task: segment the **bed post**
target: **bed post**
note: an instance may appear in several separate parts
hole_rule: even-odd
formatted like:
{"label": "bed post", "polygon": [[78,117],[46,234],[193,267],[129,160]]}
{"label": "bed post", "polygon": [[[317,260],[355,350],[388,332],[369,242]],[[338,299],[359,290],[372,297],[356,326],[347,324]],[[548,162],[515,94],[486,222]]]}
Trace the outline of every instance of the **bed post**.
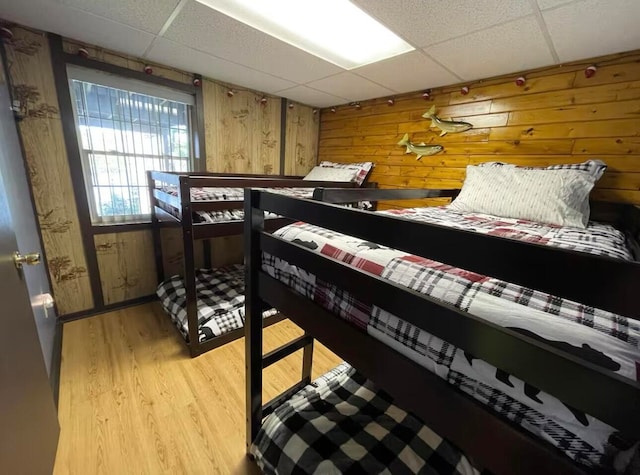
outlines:
{"label": "bed post", "polygon": [[303,347],[302,372],[302,377],[301,379],[304,385],[311,383],[311,377],[313,356],[314,344],[314,340],[309,333],[305,332],[304,335],[310,337],[309,343]]}
{"label": "bed post", "polygon": [[191,205],[191,198],[189,176],[179,176],[179,197],[181,205],[181,214],[183,242],[184,277],[186,293],[186,307],[188,327],[190,355],[193,357],[200,355],[200,346],[198,330],[197,300],[195,274],[193,224]]}
{"label": "bed post", "polygon": [[153,171],[147,171],[147,178],[150,202],[151,216],[151,223],[152,237],[156,267],[157,283],[159,284],[164,281],[164,272],[161,240],[159,223],[155,209],[155,198],[154,193],[155,185],[155,181],[152,175]]}
{"label": "bed post", "polygon": [[264,212],[258,208],[260,192],[245,188],[244,209],[245,290],[245,359],[246,381],[246,412],[247,430],[246,434],[247,454],[256,437],[262,421],[262,338],[263,324],[262,313],[264,309],[264,305],[259,296],[258,281],[261,264],[260,234],[264,229]]}

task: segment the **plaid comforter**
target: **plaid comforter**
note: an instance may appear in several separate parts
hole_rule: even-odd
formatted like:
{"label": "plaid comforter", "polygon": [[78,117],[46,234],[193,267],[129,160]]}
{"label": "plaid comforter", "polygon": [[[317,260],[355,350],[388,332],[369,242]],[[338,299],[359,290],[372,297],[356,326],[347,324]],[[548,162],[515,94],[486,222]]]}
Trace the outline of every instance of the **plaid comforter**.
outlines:
{"label": "plaid comforter", "polygon": [[[585,358],[622,376],[636,380],[640,379],[640,325],[636,321],[533,290],[361,240],[308,224],[297,223],[276,231],[278,236],[453,305],[460,309],[503,326],[545,339],[552,344],[563,346],[570,345]],[[310,299],[351,322],[374,337],[386,343],[504,416],[558,447],[575,460],[590,466],[610,465],[615,455],[633,444],[604,423],[565,405],[561,401],[413,326],[380,308],[359,302],[343,290],[266,253],[262,258],[265,271]],[[587,229],[567,228],[477,214],[463,214],[441,207],[389,211],[385,213],[420,221],[622,259],[631,259],[622,234],[608,225],[591,223]]]}
{"label": "plaid comforter", "polygon": [[[214,187],[205,187],[203,188],[191,188],[191,201],[240,201],[244,200],[244,188]],[[244,221],[244,212],[241,208],[232,210],[212,211],[195,211],[193,214],[195,223],[217,223],[239,221]],[[312,188],[291,187],[289,188],[269,188],[268,191],[293,197],[311,199],[314,189]],[[163,191],[174,196],[178,195],[177,187],[173,186],[162,187]],[[169,206],[164,206],[165,211],[177,216],[176,211]],[[265,218],[270,219],[277,217],[274,213],[266,213]]]}
{"label": "plaid comforter", "polygon": [[[214,269],[201,269],[196,272],[196,277],[198,328],[199,341],[202,342],[244,326],[245,311],[244,306],[244,265],[232,265]],[[186,341],[189,341],[186,305],[186,291],[183,278],[175,275],[158,286],[157,293],[163,307],[180,331]],[[263,318],[275,314],[277,310],[271,309],[263,312]]]}
{"label": "plaid comforter", "polygon": [[386,393],[376,390],[372,383],[348,365],[343,364],[312,383],[276,409],[264,422],[251,451],[260,467],[266,475],[285,474],[393,473],[400,474],[447,474],[474,475],[478,473],[459,450],[441,438],[411,414],[397,407]]}

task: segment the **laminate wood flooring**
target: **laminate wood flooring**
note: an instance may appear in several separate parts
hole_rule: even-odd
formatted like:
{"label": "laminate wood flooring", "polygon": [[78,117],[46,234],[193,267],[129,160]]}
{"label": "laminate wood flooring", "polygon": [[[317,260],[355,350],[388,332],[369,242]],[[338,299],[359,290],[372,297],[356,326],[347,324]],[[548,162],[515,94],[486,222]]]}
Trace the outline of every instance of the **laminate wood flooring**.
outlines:
{"label": "laminate wood flooring", "polygon": [[[151,303],[64,324],[59,410],[61,432],[54,473],[58,475],[75,474],[234,474],[257,473],[257,468],[245,458],[245,400],[244,339],[238,340],[194,359],[190,358],[182,338],[157,303]],[[263,393],[265,402],[298,381],[301,370],[302,351],[299,351],[265,370]],[[266,329],[264,351],[269,351],[302,334],[297,326],[286,320]],[[336,366],[341,360],[316,341],[313,378]]]}

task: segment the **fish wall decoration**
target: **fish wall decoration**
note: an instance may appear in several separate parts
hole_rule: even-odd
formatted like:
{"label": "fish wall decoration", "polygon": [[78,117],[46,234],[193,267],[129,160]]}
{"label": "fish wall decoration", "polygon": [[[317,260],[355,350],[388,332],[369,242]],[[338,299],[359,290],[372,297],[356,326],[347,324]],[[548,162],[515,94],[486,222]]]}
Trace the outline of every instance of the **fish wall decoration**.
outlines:
{"label": "fish wall decoration", "polygon": [[438,117],[435,112],[436,112],[435,105],[430,108],[430,110],[423,114],[422,117],[427,119],[431,118],[432,122],[430,127],[438,127],[441,131],[440,137],[448,133],[458,133],[463,132],[472,128],[473,126],[472,124],[462,121],[444,120]]}
{"label": "fish wall decoration", "polygon": [[405,133],[402,139],[397,143],[401,146],[406,146],[406,153],[416,153],[418,161],[423,156],[427,156],[436,154],[444,150],[444,147],[440,145],[428,145],[424,143],[416,144],[409,141],[409,137],[408,133]]}

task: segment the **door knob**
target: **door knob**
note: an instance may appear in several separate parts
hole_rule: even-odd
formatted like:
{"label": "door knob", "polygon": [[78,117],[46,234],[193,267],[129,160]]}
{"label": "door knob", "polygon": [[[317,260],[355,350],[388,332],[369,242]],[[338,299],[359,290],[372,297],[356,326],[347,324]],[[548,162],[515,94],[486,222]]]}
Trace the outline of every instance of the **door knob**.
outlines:
{"label": "door knob", "polygon": [[18,251],[16,251],[13,256],[14,263],[17,269],[21,269],[25,265],[38,265],[41,261],[41,257],[40,253],[30,253],[23,255]]}

